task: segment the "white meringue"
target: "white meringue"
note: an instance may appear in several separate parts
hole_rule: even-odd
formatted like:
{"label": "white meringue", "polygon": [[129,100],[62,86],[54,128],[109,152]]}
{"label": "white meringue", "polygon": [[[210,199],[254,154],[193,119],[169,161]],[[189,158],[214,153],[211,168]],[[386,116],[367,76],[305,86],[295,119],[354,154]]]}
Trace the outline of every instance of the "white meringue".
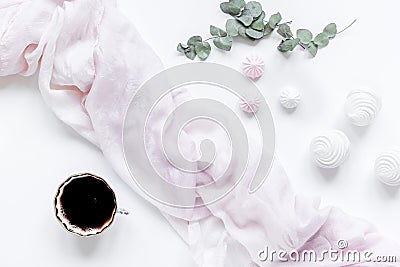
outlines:
{"label": "white meringue", "polygon": [[386,151],[380,154],[375,163],[375,173],[378,179],[383,183],[390,186],[400,186],[400,151],[398,148]]}
{"label": "white meringue", "polygon": [[280,95],[280,103],[284,108],[289,109],[293,109],[297,107],[300,102],[301,98],[301,96],[298,90],[294,88],[288,88],[284,90],[283,90]]}
{"label": "white meringue", "polygon": [[260,102],[261,102],[259,98],[257,97],[249,98],[251,97],[242,97],[239,103],[240,107],[244,112],[249,113],[255,113],[259,110]]}
{"label": "white meringue", "polygon": [[346,103],[345,108],[346,113],[352,124],[359,126],[366,126],[371,124],[377,116],[381,108],[381,100],[379,96],[374,92],[370,90],[354,90],[349,93]]}
{"label": "white meringue", "polygon": [[316,163],[319,167],[324,168],[336,168],[343,164],[343,162],[347,159],[349,152],[350,142],[346,135],[342,132],[338,130],[332,130],[327,132],[322,135],[315,137],[312,141],[310,147],[311,152]]}
{"label": "white meringue", "polygon": [[243,62],[243,72],[246,76],[246,77],[250,78],[254,80],[262,76],[264,72],[264,68],[265,64],[263,59],[260,56],[256,55],[249,55],[251,56],[247,56]]}

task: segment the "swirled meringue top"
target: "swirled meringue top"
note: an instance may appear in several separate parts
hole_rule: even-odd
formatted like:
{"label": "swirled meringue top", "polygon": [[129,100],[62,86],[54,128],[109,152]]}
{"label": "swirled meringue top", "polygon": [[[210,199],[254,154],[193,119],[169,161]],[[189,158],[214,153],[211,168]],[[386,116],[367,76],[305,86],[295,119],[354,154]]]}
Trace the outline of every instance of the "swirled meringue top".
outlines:
{"label": "swirled meringue top", "polygon": [[375,163],[375,173],[377,178],[383,183],[390,186],[400,186],[400,149],[396,148],[397,149],[392,149],[381,153],[377,159]]}
{"label": "swirled meringue top", "polygon": [[381,100],[379,96],[375,92],[371,90],[353,90],[348,95],[345,107],[347,117],[350,119],[351,123],[357,126],[366,126],[371,124],[377,116],[381,108]]}
{"label": "swirled meringue top", "polygon": [[340,166],[347,159],[349,152],[350,142],[346,135],[342,132],[338,130],[332,130],[325,133],[314,138],[311,143],[310,148],[313,157],[317,165],[322,168],[336,168]]}

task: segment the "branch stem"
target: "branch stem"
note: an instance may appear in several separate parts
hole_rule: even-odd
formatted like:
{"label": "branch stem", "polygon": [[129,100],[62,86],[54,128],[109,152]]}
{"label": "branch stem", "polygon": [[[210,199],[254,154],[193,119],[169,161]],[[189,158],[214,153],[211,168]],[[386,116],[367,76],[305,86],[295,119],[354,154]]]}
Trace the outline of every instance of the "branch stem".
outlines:
{"label": "branch stem", "polygon": [[354,20],[352,20],[354,21],[342,30],[337,33],[338,34],[339,34],[345,31],[353,25],[357,20],[357,19]]}
{"label": "branch stem", "polygon": [[204,42],[214,39],[219,38],[219,36],[214,36],[210,37],[202,41]]}
{"label": "branch stem", "polygon": [[[300,41],[299,44],[304,50],[306,50],[306,46],[305,48],[304,46]],[[295,39],[292,34],[291,36],[290,34],[290,37],[293,41]]]}
{"label": "branch stem", "polygon": [[[305,51],[306,49],[306,48],[300,41],[299,44]],[[292,38],[293,39],[294,39],[293,35]]]}
{"label": "branch stem", "polygon": [[290,24],[294,21],[288,21],[286,22],[284,22],[282,23],[276,25],[279,26],[283,24]]}

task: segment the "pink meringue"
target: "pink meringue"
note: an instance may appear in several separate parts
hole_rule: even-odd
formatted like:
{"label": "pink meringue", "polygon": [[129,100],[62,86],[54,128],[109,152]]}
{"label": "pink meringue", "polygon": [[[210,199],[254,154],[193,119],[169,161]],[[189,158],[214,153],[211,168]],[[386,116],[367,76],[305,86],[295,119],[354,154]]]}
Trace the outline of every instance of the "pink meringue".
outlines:
{"label": "pink meringue", "polygon": [[256,113],[259,109],[260,103],[260,99],[257,97],[242,97],[239,103],[241,110],[247,113],[252,114]]}
{"label": "pink meringue", "polygon": [[265,64],[263,59],[260,56],[256,55],[249,55],[251,56],[247,56],[243,62],[243,72],[245,76],[254,80],[262,76],[264,72],[264,68]]}

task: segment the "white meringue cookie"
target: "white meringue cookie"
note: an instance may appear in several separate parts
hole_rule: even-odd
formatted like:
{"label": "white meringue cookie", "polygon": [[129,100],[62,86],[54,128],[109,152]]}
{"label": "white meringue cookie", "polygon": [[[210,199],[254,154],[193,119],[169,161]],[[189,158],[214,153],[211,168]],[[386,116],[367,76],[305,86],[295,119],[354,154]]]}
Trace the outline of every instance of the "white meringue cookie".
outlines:
{"label": "white meringue cookie", "polygon": [[244,112],[249,113],[255,113],[259,110],[260,102],[261,102],[259,98],[257,97],[249,98],[251,97],[242,97],[239,103],[240,107]]}
{"label": "white meringue cookie", "polygon": [[346,135],[342,132],[338,130],[332,130],[314,138],[311,143],[310,148],[313,157],[317,165],[322,168],[336,168],[343,164],[343,162],[347,159],[349,152],[350,142]]}
{"label": "white meringue cookie", "polygon": [[243,62],[243,72],[246,76],[246,77],[250,78],[254,80],[262,76],[264,72],[264,68],[265,64],[263,59],[260,56],[256,55],[249,55],[251,56],[247,56]]}
{"label": "white meringue cookie", "polygon": [[366,126],[371,124],[377,116],[381,108],[381,100],[379,96],[375,92],[371,90],[353,90],[348,95],[345,107],[346,114],[350,120],[353,125],[360,126]]}
{"label": "white meringue cookie", "polygon": [[297,107],[300,102],[301,98],[301,96],[298,90],[294,88],[288,88],[284,90],[283,90],[280,95],[280,103],[284,108],[289,109],[293,109]]}
{"label": "white meringue cookie", "polygon": [[396,148],[391,150],[386,151],[380,154],[375,163],[375,173],[378,179],[383,183],[390,186],[400,186],[400,149]]}

